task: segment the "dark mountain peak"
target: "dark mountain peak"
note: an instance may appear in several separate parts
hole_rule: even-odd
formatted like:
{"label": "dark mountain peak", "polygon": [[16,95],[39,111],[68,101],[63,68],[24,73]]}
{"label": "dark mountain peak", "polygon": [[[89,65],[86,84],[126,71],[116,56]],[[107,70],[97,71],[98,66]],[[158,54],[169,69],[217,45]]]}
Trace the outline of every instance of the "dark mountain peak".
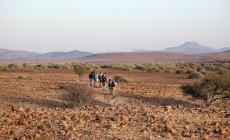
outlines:
{"label": "dark mountain peak", "polygon": [[67,59],[72,58],[77,58],[87,56],[94,54],[90,52],[86,52],[77,50],[72,50],[74,51],[64,52],[51,52],[36,56],[38,58],[63,58]]}
{"label": "dark mountain peak", "polygon": [[195,45],[200,44],[195,41],[187,41],[189,42],[185,42],[184,44],[189,45]]}
{"label": "dark mountain peak", "polygon": [[178,52],[188,54],[194,54],[209,53],[216,51],[212,48],[204,46],[194,41],[190,41],[192,42],[186,42],[183,44],[177,47],[168,48],[162,51],[171,52]]}

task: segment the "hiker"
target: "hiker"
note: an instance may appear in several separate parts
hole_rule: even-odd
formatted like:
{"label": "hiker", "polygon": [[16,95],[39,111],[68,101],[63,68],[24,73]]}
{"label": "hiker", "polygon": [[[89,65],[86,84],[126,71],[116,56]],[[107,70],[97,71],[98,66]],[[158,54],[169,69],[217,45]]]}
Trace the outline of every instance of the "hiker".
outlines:
{"label": "hiker", "polygon": [[92,71],[89,75],[90,82],[90,86],[94,85],[93,84],[93,79],[94,71]]}
{"label": "hiker", "polygon": [[106,84],[107,80],[106,73],[103,73],[101,77],[102,82],[102,86],[105,88],[106,88]]}
{"label": "hiker", "polygon": [[109,91],[109,92],[112,96],[112,98],[115,98],[115,92],[114,91],[117,85],[115,81],[116,80],[112,80],[110,78],[108,83]]}
{"label": "hiker", "polygon": [[100,72],[98,76],[99,84],[100,89],[102,86],[102,75],[104,75]]}
{"label": "hiker", "polygon": [[93,76],[94,82],[94,86],[95,88],[98,82],[98,74],[95,72]]}

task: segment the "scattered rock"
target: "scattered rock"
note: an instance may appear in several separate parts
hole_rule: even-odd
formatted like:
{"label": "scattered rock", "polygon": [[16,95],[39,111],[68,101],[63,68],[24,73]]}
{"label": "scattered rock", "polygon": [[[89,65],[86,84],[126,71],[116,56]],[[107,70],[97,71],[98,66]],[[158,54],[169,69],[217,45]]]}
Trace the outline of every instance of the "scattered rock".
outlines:
{"label": "scattered rock", "polygon": [[39,139],[41,138],[41,135],[38,133],[36,133],[34,137],[34,138]]}
{"label": "scattered rock", "polygon": [[228,134],[228,130],[225,128],[224,127],[220,127],[219,129],[219,133],[222,135],[227,135]]}
{"label": "scattered rock", "polygon": [[172,140],[173,139],[171,134],[169,133],[164,133],[163,136],[164,137],[170,140]]}
{"label": "scattered rock", "polygon": [[121,117],[121,119],[127,122],[129,121],[129,117],[124,114],[122,114]]}
{"label": "scattered rock", "polygon": [[206,135],[202,135],[201,137],[201,140],[210,140],[209,136],[205,134]]}
{"label": "scattered rock", "polygon": [[12,123],[12,119],[8,118],[7,117],[4,121],[8,123]]}
{"label": "scattered rock", "polygon": [[190,138],[191,136],[191,139],[197,139],[197,136],[195,134],[191,134]]}
{"label": "scattered rock", "polygon": [[119,124],[121,120],[121,119],[119,115],[115,115],[112,119],[114,122]]}
{"label": "scattered rock", "polygon": [[23,125],[28,125],[28,121],[24,118],[20,118],[18,124]]}
{"label": "scattered rock", "polygon": [[40,125],[38,128],[44,131],[48,128],[44,125]]}
{"label": "scattered rock", "polygon": [[119,138],[115,137],[114,136],[113,140],[119,140]]}
{"label": "scattered rock", "polygon": [[22,140],[27,140],[26,137],[27,136],[23,136],[19,139]]}
{"label": "scattered rock", "polygon": [[170,132],[171,130],[171,126],[170,128],[169,124],[166,124],[165,126],[165,130],[166,132]]}
{"label": "scattered rock", "polygon": [[16,135],[16,130],[11,130],[10,133],[10,135]]}
{"label": "scattered rock", "polygon": [[73,121],[77,121],[78,119],[78,118],[77,114],[74,114],[70,119]]}
{"label": "scattered rock", "polygon": [[166,106],[164,109],[164,111],[170,111],[172,108],[172,106]]}

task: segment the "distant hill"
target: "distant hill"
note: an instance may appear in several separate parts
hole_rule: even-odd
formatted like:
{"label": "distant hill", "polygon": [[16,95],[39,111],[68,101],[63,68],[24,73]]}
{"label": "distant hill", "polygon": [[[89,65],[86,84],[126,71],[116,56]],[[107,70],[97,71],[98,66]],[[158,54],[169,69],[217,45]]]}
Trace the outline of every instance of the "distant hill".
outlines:
{"label": "distant hill", "polygon": [[65,52],[53,52],[42,54],[34,52],[31,52],[19,50],[10,50],[2,48],[0,48],[0,59],[11,59],[28,58],[67,58],[65,59],[73,58],[77,58],[86,56],[94,54],[93,53],[80,51],[74,50],[75,51]]}
{"label": "distant hill", "polygon": [[11,50],[0,48],[0,54],[2,54]]}
{"label": "distant hill", "polygon": [[74,51],[66,52],[53,52],[42,54],[35,57],[38,58],[66,58],[64,59],[71,58],[77,58],[87,56],[92,55],[94,54],[90,52],[86,52],[75,50]]}
{"label": "distant hill", "polygon": [[115,53],[113,53],[97,54],[81,58],[76,59],[75,61],[84,62],[130,62],[176,62],[192,62],[215,61],[223,60],[223,61],[227,60],[228,62],[230,59],[230,51],[226,52],[217,52],[213,53],[197,54],[191,55],[179,53],[171,52],[143,52],[137,53],[133,52]]}
{"label": "distant hill", "polygon": [[92,55],[77,59],[77,60],[82,61],[99,62],[167,62],[174,61],[178,60],[178,61],[185,56],[185,54],[170,52],[120,52],[118,53],[110,53],[96,54]]}
{"label": "distant hill", "polygon": [[229,51],[230,49],[230,47],[226,47],[216,50],[216,52],[222,52]]}
{"label": "distant hill", "polygon": [[167,52],[177,52],[187,54],[197,54],[208,53],[215,52],[216,50],[212,48],[201,45],[196,42],[187,42],[177,47],[168,48],[162,51]]}
{"label": "distant hill", "polygon": [[4,49],[0,49],[0,59],[9,59],[24,58],[29,58],[39,55],[39,53],[25,51],[17,50],[11,51],[13,50]]}
{"label": "distant hill", "polygon": [[208,53],[202,54],[188,55],[179,53],[169,52],[148,52],[136,53],[132,52],[114,53],[94,54],[94,55],[78,58],[65,59],[49,58],[45,59],[37,58],[14,59],[0,59],[0,64],[5,64],[14,63],[21,64],[23,63],[34,64],[51,63],[58,64],[73,63],[71,62],[82,63],[86,62],[93,63],[150,63],[157,62],[155,63],[167,62],[171,63],[172,62],[200,62],[221,61],[230,61],[230,51],[226,51],[228,52],[222,52]]}
{"label": "distant hill", "polygon": [[153,50],[148,50],[144,48],[139,48],[141,49],[135,49],[130,52],[153,52]]}

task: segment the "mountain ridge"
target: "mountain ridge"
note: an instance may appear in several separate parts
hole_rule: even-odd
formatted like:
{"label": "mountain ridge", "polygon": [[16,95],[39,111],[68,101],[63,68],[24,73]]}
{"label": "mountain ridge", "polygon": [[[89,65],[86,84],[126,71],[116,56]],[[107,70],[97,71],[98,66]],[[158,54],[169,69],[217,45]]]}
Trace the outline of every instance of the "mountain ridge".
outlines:
{"label": "mountain ridge", "polygon": [[36,56],[36,58],[62,58],[66,59],[71,58],[75,58],[84,57],[89,55],[93,55],[95,53],[81,51],[75,50],[67,52],[51,52],[43,54]]}
{"label": "mountain ridge", "polygon": [[194,41],[190,42],[186,42],[183,44],[179,46],[175,47],[167,48],[162,51],[169,52],[178,52],[188,54],[199,54],[206,53],[215,52],[216,50],[210,47],[207,47],[200,44]]}
{"label": "mountain ridge", "polygon": [[[0,48],[0,59],[13,59],[26,58],[45,59],[51,59],[55,58],[60,59],[68,59],[85,57],[87,58],[88,56],[95,55],[95,53],[89,52],[76,50],[65,52],[50,52],[41,54],[41,53],[32,52],[20,50],[11,50],[3,48]],[[169,52],[180,53],[188,55],[201,54],[219,52],[225,52],[229,50],[230,50],[230,47],[220,48],[222,49],[215,49],[201,45],[198,43],[194,41],[190,42],[186,42],[183,44],[176,47],[167,48],[163,50],[155,51],[157,50],[147,50],[143,48],[139,49],[135,49],[132,51],[126,53],[133,53],[152,52]],[[121,53],[119,52],[105,52],[103,53],[96,53],[96,54],[100,55],[109,54],[111,55],[115,53]]]}

